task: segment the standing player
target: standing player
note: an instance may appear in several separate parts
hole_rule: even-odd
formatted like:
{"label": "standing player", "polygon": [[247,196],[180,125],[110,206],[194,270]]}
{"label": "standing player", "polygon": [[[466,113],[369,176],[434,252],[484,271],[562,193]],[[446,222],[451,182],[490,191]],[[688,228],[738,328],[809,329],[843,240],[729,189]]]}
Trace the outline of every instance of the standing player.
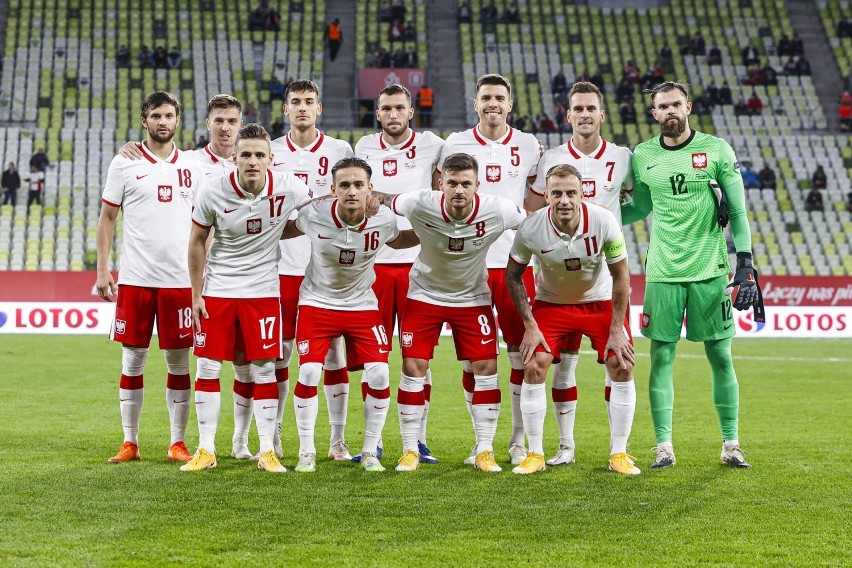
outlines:
{"label": "standing player", "polygon": [[[691,129],[687,120],[692,108],[686,86],[669,80],[657,86],[651,93],[652,112],[660,125],[661,135],[637,146],[633,157],[634,189],[633,201],[622,206],[623,224],[631,223],[643,218],[653,209],[654,217],[646,263],[646,288],[641,324],[642,334],[651,339],[650,401],[657,442],[655,468],[669,467],[676,463],[672,442],[673,382],[672,368],[686,313],[686,339],[703,342],[712,373],[714,403],[720,421],[722,437],[721,463],[730,467],[749,468],[738,442],[739,387],[732,363],[731,346],[735,332],[730,295],[734,287],[740,286],[733,307],[742,310],[753,306],[762,317],[762,304],[752,264],[750,231],[744,204],[744,189],[737,158],[727,141]],[[724,227],[730,221],[737,255],[735,276],[728,285],[729,266]]]}
{"label": "standing player", "polygon": [[[142,104],[141,120],[149,135],[141,150],[144,160],[134,161],[117,155],[111,162],[103,195],[97,235],[97,293],[105,300],[118,293],[116,312],[111,337],[122,344],[122,370],[119,393],[120,407],[125,440],[120,450],[109,462],[116,463],[139,459],[138,433],[143,397],[143,373],[156,318],[160,347],[164,352],[168,372],[166,394],[171,427],[171,444],[166,457],[171,460],[186,461],[192,458],[185,445],[185,432],[189,414],[190,383],[188,353],[192,344],[190,279],[186,269],[185,252],[190,234],[190,220],[194,196],[202,177],[194,162],[178,151],[172,140],[180,120],[180,104],[177,98],[166,92],[156,92],[149,95]],[[124,236],[118,288],[109,270],[112,243],[119,207],[123,210]]]}
{"label": "standing player", "polygon": [[[267,169],[273,158],[268,135],[261,125],[249,124],[239,130],[235,147],[237,171],[216,180],[199,194],[192,218],[193,225],[189,245],[189,269],[192,286],[195,353],[198,358],[195,399],[199,430],[199,447],[191,461],[182,467],[182,471],[196,471],[216,467],[215,438],[220,409],[219,377],[223,359],[233,360],[237,321],[245,339],[245,358],[250,361],[250,378],[254,384],[253,408],[260,444],[258,468],[277,473],[286,471],[279,461],[273,448],[278,402],[274,363],[281,351],[279,285],[276,268],[280,255],[278,243],[291,212],[310,197],[310,191],[305,184],[289,174],[273,173]],[[213,241],[206,252],[206,242],[214,226]]]}
{"label": "standing player", "polygon": [[491,195],[479,196],[478,163],[469,154],[456,154],[445,157],[440,192],[429,189],[397,195],[392,202],[394,212],[409,219],[421,242],[421,250],[412,268],[405,315],[401,326],[403,367],[397,402],[404,453],[396,469],[410,472],[419,466],[418,435],[425,402],[423,388],[427,369],[445,321],[451,324],[458,358],[470,361],[475,382],[471,405],[471,413],[476,436],[475,467],[486,472],[502,471],[494,459],[493,446],[501,402],[496,360],[498,349],[491,294],[487,284],[486,255],[489,248],[507,230],[516,229],[523,217],[522,211],[509,200]]}
{"label": "standing player", "polygon": [[[581,333],[589,337],[598,353],[598,362],[606,365],[612,380],[610,470],[629,475],[640,474],[625,450],[634,414],[636,397],[632,374],[634,353],[627,320],[630,281],[625,243],[619,223],[607,209],[582,202],[583,192],[580,171],[570,165],[560,164],[547,171],[545,197],[550,206],[525,219],[516,234],[506,275],[509,290],[527,329],[520,347],[526,371],[521,390],[521,405],[526,435],[530,445],[529,454],[513,471],[518,474],[529,474],[544,470],[543,437],[546,402],[545,382],[547,371],[552,361],[559,358],[559,351],[551,351],[551,347],[561,345],[566,338]],[[522,276],[533,256],[539,257],[540,269],[536,281],[536,300],[531,310]]]}
{"label": "standing player", "polygon": [[[508,126],[507,117],[513,106],[510,81],[500,75],[484,75],[478,79],[473,106],[479,116],[479,123],[471,129],[449,135],[441,157],[461,152],[471,154],[480,165],[479,176],[482,194],[499,195],[510,200],[519,208],[524,208],[530,182],[534,181],[536,169],[540,156],[540,144],[533,135],[524,133]],[[487,257],[488,281],[503,338],[507,345],[511,371],[512,433],[509,444],[509,452],[512,464],[518,464],[526,455],[522,419],[520,411],[520,386],[523,380],[524,367],[518,349],[525,329],[512,302],[505,284],[505,272],[514,233],[510,231],[501,236],[490,249]],[[469,362],[464,362],[463,382],[469,409],[473,391],[473,378]],[[524,278],[528,289],[532,295],[534,287],[531,268]],[[474,458],[472,453],[465,463],[471,463]]]}
{"label": "standing player", "polygon": [[[414,114],[410,92],[404,86],[393,84],[382,89],[377,100],[376,117],[383,131],[362,137],[355,146],[355,155],[367,161],[376,175],[371,179],[375,190],[391,196],[431,186],[436,189],[440,180],[434,172],[444,144],[443,140],[431,132],[416,132],[409,127]],[[411,267],[419,252],[419,247],[404,249],[382,247],[379,251],[375,265],[376,281],[372,287],[377,297],[383,325],[390,335],[403,317]],[[424,409],[418,442],[421,463],[438,463],[426,445],[426,430],[431,394],[431,371],[427,370],[424,390],[426,403]],[[411,228],[406,218],[401,218],[398,225],[403,229]]]}
{"label": "standing player", "polygon": [[[601,137],[601,125],[606,119],[602,92],[593,84],[588,82],[576,82],[569,92],[567,118],[572,125],[573,135],[566,143],[545,152],[539,164],[537,177],[527,204],[531,211],[547,204],[544,198],[546,174],[553,167],[560,164],[570,164],[582,174],[582,200],[604,207],[614,214],[620,225],[621,216],[620,199],[622,192],[632,190],[631,153],[629,149],[612,144]],[[552,396],[555,416],[559,432],[559,447],[555,455],[547,461],[548,466],[575,463],[574,426],[577,402],[576,371],[582,334],[569,335],[561,346],[553,345],[553,349],[560,351],[553,375]],[[605,366],[605,401],[609,415],[611,384],[609,367]]]}
{"label": "standing player", "polygon": [[[210,143],[202,148],[186,152],[185,155],[195,158],[199,166],[208,178],[214,178],[231,173],[237,169],[233,159],[234,147],[237,133],[242,126],[242,106],[240,101],[231,95],[217,94],[208,101],[206,123],[209,133]],[[253,384],[249,375],[250,368],[243,358],[242,334],[238,333],[236,338],[238,347],[234,362],[233,406],[234,418],[234,430],[231,456],[237,459],[251,459],[253,455],[248,448],[248,439],[252,415]],[[141,145],[135,142],[129,142],[120,150],[123,156],[133,159],[143,159],[140,149]],[[280,431],[276,434],[275,447],[280,448]]]}
{"label": "standing player", "polygon": [[376,297],[371,286],[376,277],[373,267],[378,251],[386,244],[391,247],[411,247],[418,243],[413,231],[398,232],[396,216],[385,207],[372,217],[366,217],[366,203],[371,191],[371,167],[359,158],[344,158],[332,167],[334,200],[320,200],[302,209],[290,234],[307,234],[311,242],[311,258],[300,292],[297,342],[299,357],[299,377],[294,393],[296,419],[300,442],[297,472],[314,472],[316,467],[314,436],[317,413],[317,390],[323,363],[332,340],[342,335],[345,339],[348,368],[353,371],[363,369],[361,382],[364,405],[365,433],[360,463],[366,471],[384,471],[377,455],[377,448],[387,416],[390,396],[388,363],[389,341],[380,317]]}
{"label": "standing player", "polygon": [[[270,169],[292,174],[308,185],[316,196],[329,195],[332,184],[331,167],[341,159],[354,156],[348,143],[327,136],[316,128],[316,122],[322,111],[318,86],[312,80],[296,80],[289,83],[286,90],[283,111],[288,116],[291,128],[285,136],[273,141],[272,148],[275,160]],[[296,328],[296,318],[299,293],[309,258],[310,240],[305,236],[281,241],[281,258],[279,265],[282,313],[283,357],[276,362],[276,375],[280,391],[278,425],[280,429],[289,383],[289,368]],[[336,460],[351,460],[344,436],[348,403],[349,381],[342,338],[333,341],[325,363],[324,386],[331,430],[328,458]]]}

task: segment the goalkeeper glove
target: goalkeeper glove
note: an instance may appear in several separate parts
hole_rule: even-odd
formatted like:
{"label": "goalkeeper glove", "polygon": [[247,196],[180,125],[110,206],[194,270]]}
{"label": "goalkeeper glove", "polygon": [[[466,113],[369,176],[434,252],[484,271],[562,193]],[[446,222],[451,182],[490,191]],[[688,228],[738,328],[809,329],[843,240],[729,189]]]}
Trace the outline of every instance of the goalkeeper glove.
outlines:
{"label": "goalkeeper glove", "polygon": [[709,182],[710,187],[713,193],[717,208],[717,220],[720,226],[724,229],[727,226],[729,219],[727,198],[716,180],[711,179]]}
{"label": "goalkeeper glove", "polygon": [[750,253],[742,252],[737,252],[737,258],[736,269],[733,277],[723,292],[727,295],[731,295],[735,287],[739,287],[735,301],[732,306],[738,310],[745,310],[753,306],[755,309],[755,321],[764,321],[764,309],[762,296],[757,279],[757,274],[753,267],[752,257]]}

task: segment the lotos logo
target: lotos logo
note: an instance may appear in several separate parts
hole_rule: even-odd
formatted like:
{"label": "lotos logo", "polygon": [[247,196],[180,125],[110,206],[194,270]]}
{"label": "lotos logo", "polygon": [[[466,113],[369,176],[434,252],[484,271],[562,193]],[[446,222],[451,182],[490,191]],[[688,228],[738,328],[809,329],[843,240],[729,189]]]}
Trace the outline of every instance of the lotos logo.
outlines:
{"label": "lotos logo", "polygon": [[308,180],[309,178],[307,173],[294,173],[294,176],[300,180],[307,185],[308,184]]}
{"label": "lotos logo", "polygon": [[116,320],[115,323],[115,333],[118,334],[124,334],[126,330],[126,321],[124,320]]}
{"label": "lotos logo", "polygon": [[749,312],[741,313],[738,317],[737,322],[739,329],[745,332],[759,332],[766,326],[765,322],[758,322],[754,321],[753,311],[747,311]]}
{"label": "lotos logo", "polygon": [[344,265],[353,265],[355,258],[355,250],[341,250],[339,256],[339,264]]}
{"label": "lotos logo", "polygon": [[496,183],[501,181],[501,165],[488,165],[486,168],[486,182]]}
{"label": "lotos logo", "polygon": [[297,347],[299,355],[306,355],[309,351],[309,340],[303,340],[298,342]]}
{"label": "lotos logo", "polygon": [[247,222],[247,231],[246,229],[247,234],[261,234],[262,222],[260,219],[248,219]]}
{"label": "lotos logo", "polygon": [[692,160],[693,168],[698,169],[705,169],[707,166],[707,158],[706,153],[692,153]]}
{"label": "lotos logo", "polygon": [[388,159],[383,161],[383,173],[385,177],[395,176],[397,172],[397,159]]}
{"label": "lotos logo", "polygon": [[403,332],[402,337],[402,346],[407,347],[411,347],[413,343],[413,332]]}
{"label": "lotos logo", "polygon": [[595,197],[596,193],[596,185],[595,180],[583,180],[582,182],[583,198],[591,198]]}
{"label": "lotos logo", "polygon": [[195,346],[200,347],[204,347],[206,343],[206,333],[200,332],[202,333],[196,333],[195,336]]}

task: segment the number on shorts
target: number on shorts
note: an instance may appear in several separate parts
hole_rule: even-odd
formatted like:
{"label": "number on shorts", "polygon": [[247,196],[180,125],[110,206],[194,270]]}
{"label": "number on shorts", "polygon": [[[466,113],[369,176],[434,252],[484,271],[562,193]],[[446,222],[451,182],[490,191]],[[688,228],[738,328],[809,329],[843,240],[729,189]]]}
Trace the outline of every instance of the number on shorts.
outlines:
{"label": "number on shorts", "polygon": [[728,321],[732,320],[732,306],[730,296],[721,302],[721,311],[722,321]]}
{"label": "number on shorts", "polygon": [[484,314],[480,314],[477,319],[479,324],[482,335],[487,336],[491,334],[491,330],[490,323],[488,317]]}
{"label": "number on shorts", "polygon": [[388,345],[388,338],[385,329],[383,325],[378,325],[371,328],[373,332],[379,345]]}
{"label": "number on shorts", "polygon": [[260,330],[261,340],[270,340],[274,338],[273,330],[276,318],[274,317],[268,317],[259,319]]}
{"label": "number on shorts", "polygon": [[192,307],[187,307],[185,308],[178,308],[178,325],[179,329],[188,329],[192,327]]}

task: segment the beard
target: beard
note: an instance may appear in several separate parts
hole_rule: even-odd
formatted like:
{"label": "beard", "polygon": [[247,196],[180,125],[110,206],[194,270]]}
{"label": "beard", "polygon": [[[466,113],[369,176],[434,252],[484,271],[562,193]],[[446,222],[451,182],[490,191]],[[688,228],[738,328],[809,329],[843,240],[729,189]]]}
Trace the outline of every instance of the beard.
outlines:
{"label": "beard", "polygon": [[669,138],[676,138],[683,134],[686,127],[686,118],[677,118],[676,123],[672,124],[667,120],[660,125],[662,136]]}
{"label": "beard", "polygon": [[156,142],[161,144],[170,142],[173,138],[175,134],[176,129],[170,130],[166,136],[162,136],[156,131],[149,128],[148,133],[149,138]]}

